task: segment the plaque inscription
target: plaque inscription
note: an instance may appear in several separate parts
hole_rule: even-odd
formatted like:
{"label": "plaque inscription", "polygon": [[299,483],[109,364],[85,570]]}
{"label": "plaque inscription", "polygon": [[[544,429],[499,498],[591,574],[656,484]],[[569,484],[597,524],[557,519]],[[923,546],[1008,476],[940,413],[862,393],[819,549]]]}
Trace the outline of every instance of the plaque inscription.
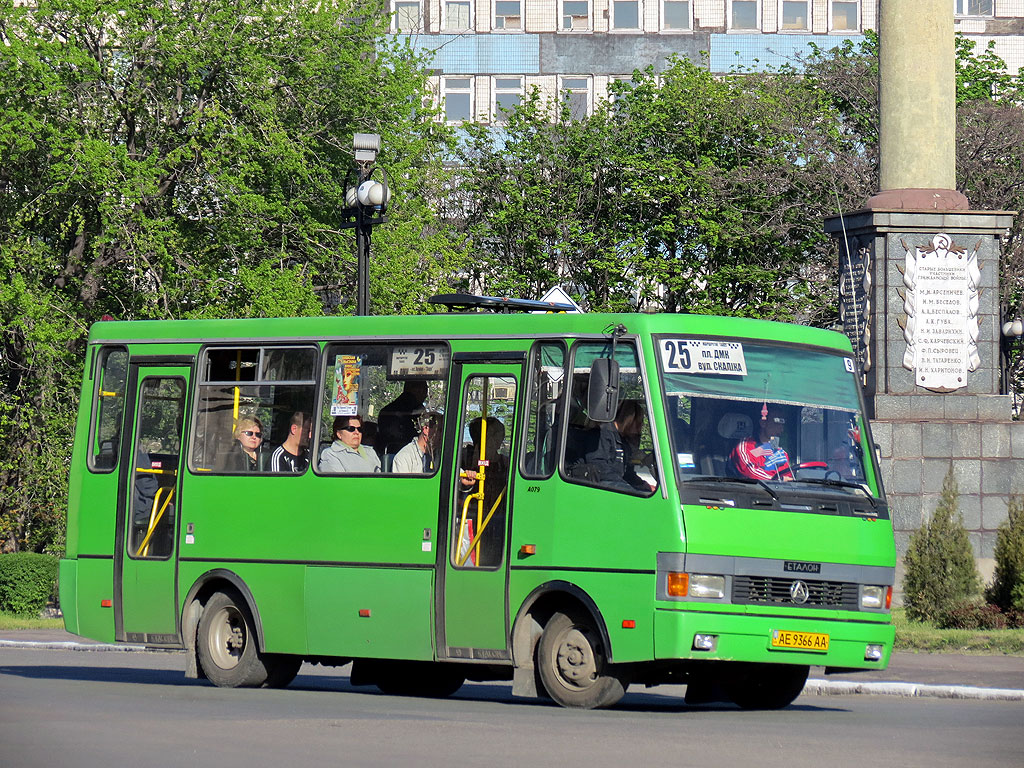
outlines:
{"label": "plaque inscription", "polygon": [[914,382],[920,387],[939,392],[948,392],[966,386],[968,372],[975,370],[981,364],[977,346],[980,273],[977,256],[980,240],[969,255],[966,249],[956,245],[948,235],[940,233],[933,238],[929,246],[912,247],[903,242],[906,253],[903,277],[906,292],[901,294],[904,299],[905,323],[901,323],[907,345],[903,361],[904,368],[914,371]]}

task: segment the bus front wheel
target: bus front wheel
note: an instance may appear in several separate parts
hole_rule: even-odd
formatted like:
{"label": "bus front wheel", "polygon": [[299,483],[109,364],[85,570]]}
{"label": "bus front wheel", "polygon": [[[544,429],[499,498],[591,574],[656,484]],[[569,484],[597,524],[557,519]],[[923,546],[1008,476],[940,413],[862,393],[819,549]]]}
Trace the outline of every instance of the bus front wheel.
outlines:
{"label": "bus front wheel", "polygon": [[755,664],[744,674],[739,675],[728,684],[727,690],[732,701],[743,709],[757,709],[761,710],[782,709],[797,699],[803,690],[809,671],[809,666],[774,664]]}
{"label": "bus front wheel", "polygon": [[247,605],[241,598],[219,591],[208,600],[198,626],[197,645],[198,662],[209,680],[219,687],[284,687],[295,677],[301,664],[301,658],[263,654],[259,651],[252,617]]}
{"label": "bus front wheel", "polygon": [[546,624],[537,647],[537,671],[544,689],[554,701],[564,707],[586,709],[614,706],[622,697],[629,682],[610,669],[600,636],[589,617],[559,613],[554,614]]}

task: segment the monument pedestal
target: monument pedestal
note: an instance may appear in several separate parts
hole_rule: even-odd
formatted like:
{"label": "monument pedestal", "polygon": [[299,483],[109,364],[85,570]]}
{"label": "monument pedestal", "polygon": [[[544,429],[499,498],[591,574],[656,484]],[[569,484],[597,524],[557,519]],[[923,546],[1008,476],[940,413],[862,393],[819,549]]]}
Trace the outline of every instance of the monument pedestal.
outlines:
{"label": "monument pedestal", "polygon": [[911,211],[867,209],[826,220],[825,229],[839,242],[841,316],[862,372],[865,398],[882,460],[882,475],[893,517],[898,553],[903,556],[911,534],[936,508],[945,474],[952,465],[960,490],[960,507],[984,578],[990,578],[996,527],[1006,518],[1010,494],[1024,492],[1024,423],[1011,421],[1011,397],[1001,392],[999,289],[1000,240],[1012,223],[1012,213],[962,210]]}

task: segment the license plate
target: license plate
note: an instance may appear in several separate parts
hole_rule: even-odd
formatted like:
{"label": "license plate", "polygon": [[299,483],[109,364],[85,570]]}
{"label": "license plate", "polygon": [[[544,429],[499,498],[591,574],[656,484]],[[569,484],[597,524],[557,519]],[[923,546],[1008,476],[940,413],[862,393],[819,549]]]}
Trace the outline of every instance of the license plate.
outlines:
{"label": "license plate", "polygon": [[829,646],[829,635],[824,633],[799,632],[795,631],[773,630],[771,638],[771,647],[822,652],[827,651]]}

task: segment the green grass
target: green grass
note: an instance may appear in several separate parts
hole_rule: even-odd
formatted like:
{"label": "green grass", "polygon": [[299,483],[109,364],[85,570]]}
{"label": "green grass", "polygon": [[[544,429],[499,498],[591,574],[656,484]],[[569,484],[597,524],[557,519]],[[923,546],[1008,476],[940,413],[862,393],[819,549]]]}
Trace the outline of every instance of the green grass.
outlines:
{"label": "green grass", "polygon": [[1024,656],[1024,629],[987,630],[938,629],[927,623],[913,622],[907,619],[904,609],[898,608],[893,610],[893,622],[896,634],[895,650],[902,651],[936,653]]}
{"label": "green grass", "polygon": [[13,630],[40,629],[64,629],[63,619],[45,619],[11,615],[6,613],[0,612],[0,631]]}

